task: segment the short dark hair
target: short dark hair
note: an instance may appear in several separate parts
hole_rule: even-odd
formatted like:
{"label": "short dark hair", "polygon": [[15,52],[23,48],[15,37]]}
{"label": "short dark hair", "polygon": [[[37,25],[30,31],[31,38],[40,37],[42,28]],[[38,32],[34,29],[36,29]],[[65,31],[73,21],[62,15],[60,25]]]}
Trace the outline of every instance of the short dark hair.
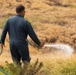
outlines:
{"label": "short dark hair", "polygon": [[20,13],[21,11],[25,10],[25,7],[22,5],[20,5],[16,7],[16,13]]}

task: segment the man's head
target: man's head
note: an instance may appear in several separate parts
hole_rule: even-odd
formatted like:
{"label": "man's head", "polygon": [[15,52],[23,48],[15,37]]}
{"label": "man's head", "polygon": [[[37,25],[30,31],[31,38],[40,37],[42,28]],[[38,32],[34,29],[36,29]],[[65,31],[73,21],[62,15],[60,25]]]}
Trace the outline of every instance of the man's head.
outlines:
{"label": "man's head", "polygon": [[25,7],[22,5],[20,5],[16,7],[16,13],[22,16],[23,18],[25,15]]}

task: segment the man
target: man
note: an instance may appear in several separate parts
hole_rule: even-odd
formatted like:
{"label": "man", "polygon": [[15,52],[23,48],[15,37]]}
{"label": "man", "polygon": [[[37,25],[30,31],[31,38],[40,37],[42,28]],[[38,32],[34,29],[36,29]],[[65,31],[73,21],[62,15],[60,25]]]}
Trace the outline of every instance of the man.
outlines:
{"label": "man", "polygon": [[4,45],[7,32],[8,32],[10,41],[10,49],[13,61],[15,62],[15,61],[19,64],[20,63],[20,59],[22,59],[23,63],[28,62],[30,62],[30,58],[28,46],[27,37],[29,35],[35,43],[39,45],[41,47],[42,46],[33,29],[31,25],[28,21],[24,19],[25,13],[25,7],[22,5],[21,5],[17,7],[16,10],[17,15],[13,17],[8,19],[3,30],[1,38],[1,46],[3,49],[3,45]]}

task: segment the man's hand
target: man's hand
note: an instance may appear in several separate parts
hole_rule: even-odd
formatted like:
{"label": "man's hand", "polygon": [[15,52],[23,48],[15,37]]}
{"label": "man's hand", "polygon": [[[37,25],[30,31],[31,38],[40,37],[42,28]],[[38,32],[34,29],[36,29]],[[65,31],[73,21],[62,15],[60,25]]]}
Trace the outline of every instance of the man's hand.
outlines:
{"label": "man's hand", "polygon": [[2,54],[3,48],[3,44],[0,44],[0,56]]}
{"label": "man's hand", "polygon": [[41,43],[39,47],[40,48],[42,48],[44,44]]}
{"label": "man's hand", "polygon": [[1,48],[2,50],[3,48],[3,44],[0,44]]}
{"label": "man's hand", "polygon": [[43,46],[43,44],[40,44],[41,49]]}

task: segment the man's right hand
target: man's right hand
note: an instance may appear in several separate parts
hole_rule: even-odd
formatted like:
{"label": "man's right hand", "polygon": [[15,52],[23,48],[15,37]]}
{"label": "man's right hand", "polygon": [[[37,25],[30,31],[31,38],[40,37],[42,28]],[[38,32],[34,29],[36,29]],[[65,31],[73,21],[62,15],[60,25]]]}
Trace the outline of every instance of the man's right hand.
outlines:
{"label": "man's right hand", "polygon": [[40,47],[43,47],[43,44],[40,44]]}
{"label": "man's right hand", "polygon": [[40,48],[42,48],[44,44],[41,43],[40,46]]}

